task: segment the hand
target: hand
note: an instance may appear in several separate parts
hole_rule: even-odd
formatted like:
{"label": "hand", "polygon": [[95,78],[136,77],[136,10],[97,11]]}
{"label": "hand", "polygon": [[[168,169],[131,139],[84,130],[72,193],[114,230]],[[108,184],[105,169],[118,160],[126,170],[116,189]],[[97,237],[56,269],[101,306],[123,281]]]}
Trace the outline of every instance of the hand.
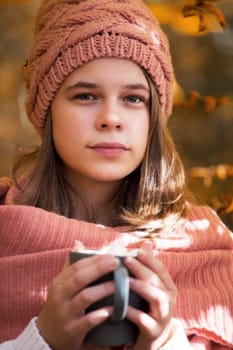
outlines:
{"label": "hand", "polygon": [[146,313],[129,306],[126,317],[137,325],[139,329],[139,334],[135,346],[132,347],[133,350],[139,350],[144,349],[153,350],[158,348],[159,344],[162,345],[166,340],[169,335],[169,327],[171,323],[176,297],[176,288],[168,272],[160,260],[156,259],[153,253],[151,242],[145,242],[139,252],[137,259],[133,258],[125,258],[125,265],[136,278],[131,278],[130,287],[133,291],[144,298],[149,304],[149,313]]}
{"label": "hand", "polygon": [[99,255],[88,258],[82,259],[71,265],[65,266],[63,270],[54,280],[48,293],[48,297],[37,320],[37,325],[40,332],[51,348],[58,350],[78,350],[82,344],[86,335],[90,330],[106,320],[111,314],[112,308],[107,307],[85,314],[83,312],[89,305],[109,295],[114,293],[114,284],[112,281],[100,284],[95,286],[87,287],[90,283],[118,267],[119,263],[118,259],[110,255]]}

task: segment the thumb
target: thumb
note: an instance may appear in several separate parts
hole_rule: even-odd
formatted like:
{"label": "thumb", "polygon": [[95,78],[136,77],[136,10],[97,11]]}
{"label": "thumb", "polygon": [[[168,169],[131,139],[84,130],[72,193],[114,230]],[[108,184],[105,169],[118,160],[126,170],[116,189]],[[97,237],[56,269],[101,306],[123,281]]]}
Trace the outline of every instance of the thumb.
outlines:
{"label": "thumb", "polygon": [[152,241],[150,240],[144,240],[141,245],[140,248],[140,249],[144,250],[148,252],[153,252],[154,245]]}

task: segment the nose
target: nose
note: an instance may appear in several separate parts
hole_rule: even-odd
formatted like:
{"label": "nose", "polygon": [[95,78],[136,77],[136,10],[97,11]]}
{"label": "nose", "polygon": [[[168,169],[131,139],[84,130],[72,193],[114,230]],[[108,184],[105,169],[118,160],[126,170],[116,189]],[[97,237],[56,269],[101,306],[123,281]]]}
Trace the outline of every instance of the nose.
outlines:
{"label": "nose", "polygon": [[99,130],[121,130],[122,128],[122,119],[120,115],[120,109],[118,105],[117,107],[117,102],[111,101],[105,101],[100,109],[98,115],[96,119],[96,128]]}

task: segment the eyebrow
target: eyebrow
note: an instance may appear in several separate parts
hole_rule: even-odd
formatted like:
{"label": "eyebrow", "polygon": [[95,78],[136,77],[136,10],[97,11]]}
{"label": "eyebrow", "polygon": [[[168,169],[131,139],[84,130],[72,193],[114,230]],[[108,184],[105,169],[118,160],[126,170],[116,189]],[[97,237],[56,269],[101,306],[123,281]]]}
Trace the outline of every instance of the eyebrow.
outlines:
{"label": "eyebrow", "polygon": [[87,82],[83,82],[81,81],[67,87],[66,89],[67,91],[78,88],[96,88],[97,86],[97,84]]}
{"label": "eyebrow", "polygon": [[134,89],[136,90],[138,89],[147,90],[145,91],[149,92],[149,88],[143,84],[130,84],[123,86],[129,89]]}
{"label": "eyebrow", "polygon": [[[93,89],[98,87],[98,85],[97,84],[88,82],[81,81],[67,87],[66,90],[69,91],[73,89],[80,88],[88,88]],[[143,84],[127,84],[122,86],[125,88],[130,89],[137,90],[141,89],[146,91],[149,92],[149,88]]]}

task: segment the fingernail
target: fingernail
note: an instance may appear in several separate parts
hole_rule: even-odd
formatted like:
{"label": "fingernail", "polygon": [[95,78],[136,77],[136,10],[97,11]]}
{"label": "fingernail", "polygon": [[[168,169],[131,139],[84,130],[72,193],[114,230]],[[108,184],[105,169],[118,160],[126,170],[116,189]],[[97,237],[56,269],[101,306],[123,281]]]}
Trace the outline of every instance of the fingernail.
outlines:
{"label": "fingernail", "polygon": [[92,315],[92,318],[97,319],[102,318],[104,319],[110,317],[111,314],[109,310],[103,309],[98,309],[100,310],[96,310]]}
{"label": "fingernail", "polygon": [[112,256],[109,262],[109,265],[113,268],[115,268],[119,266],[120,262],[121,261],[117,258],[113,256]]}
{"label": "fingernail", "polygon": [[126,257],[126,259],[127,263],[132,264],[134,260],[134,258],[132,257]]}
{"label": "fingernail", "polygon": [[139,250],[140,255],[141,253],[144,254],[148,254],[148,252],[152,252],[153,250],[153,243],[150,241],[144,241],[141,246]]}
{"label": "fingernail", "polygon": [[152,249],[153,248],[153,244],[151,240],[147,240],[143,241],[143,242],[141,246],[141,247],[145,248],[143,247],[147,248],[151,248]]}
{"label": "fingernail", "polygon": [[73,250],[75,251],[79,251],[85,249],[85,247],[83,243],[81,241],[75,240],[74,243]]}

